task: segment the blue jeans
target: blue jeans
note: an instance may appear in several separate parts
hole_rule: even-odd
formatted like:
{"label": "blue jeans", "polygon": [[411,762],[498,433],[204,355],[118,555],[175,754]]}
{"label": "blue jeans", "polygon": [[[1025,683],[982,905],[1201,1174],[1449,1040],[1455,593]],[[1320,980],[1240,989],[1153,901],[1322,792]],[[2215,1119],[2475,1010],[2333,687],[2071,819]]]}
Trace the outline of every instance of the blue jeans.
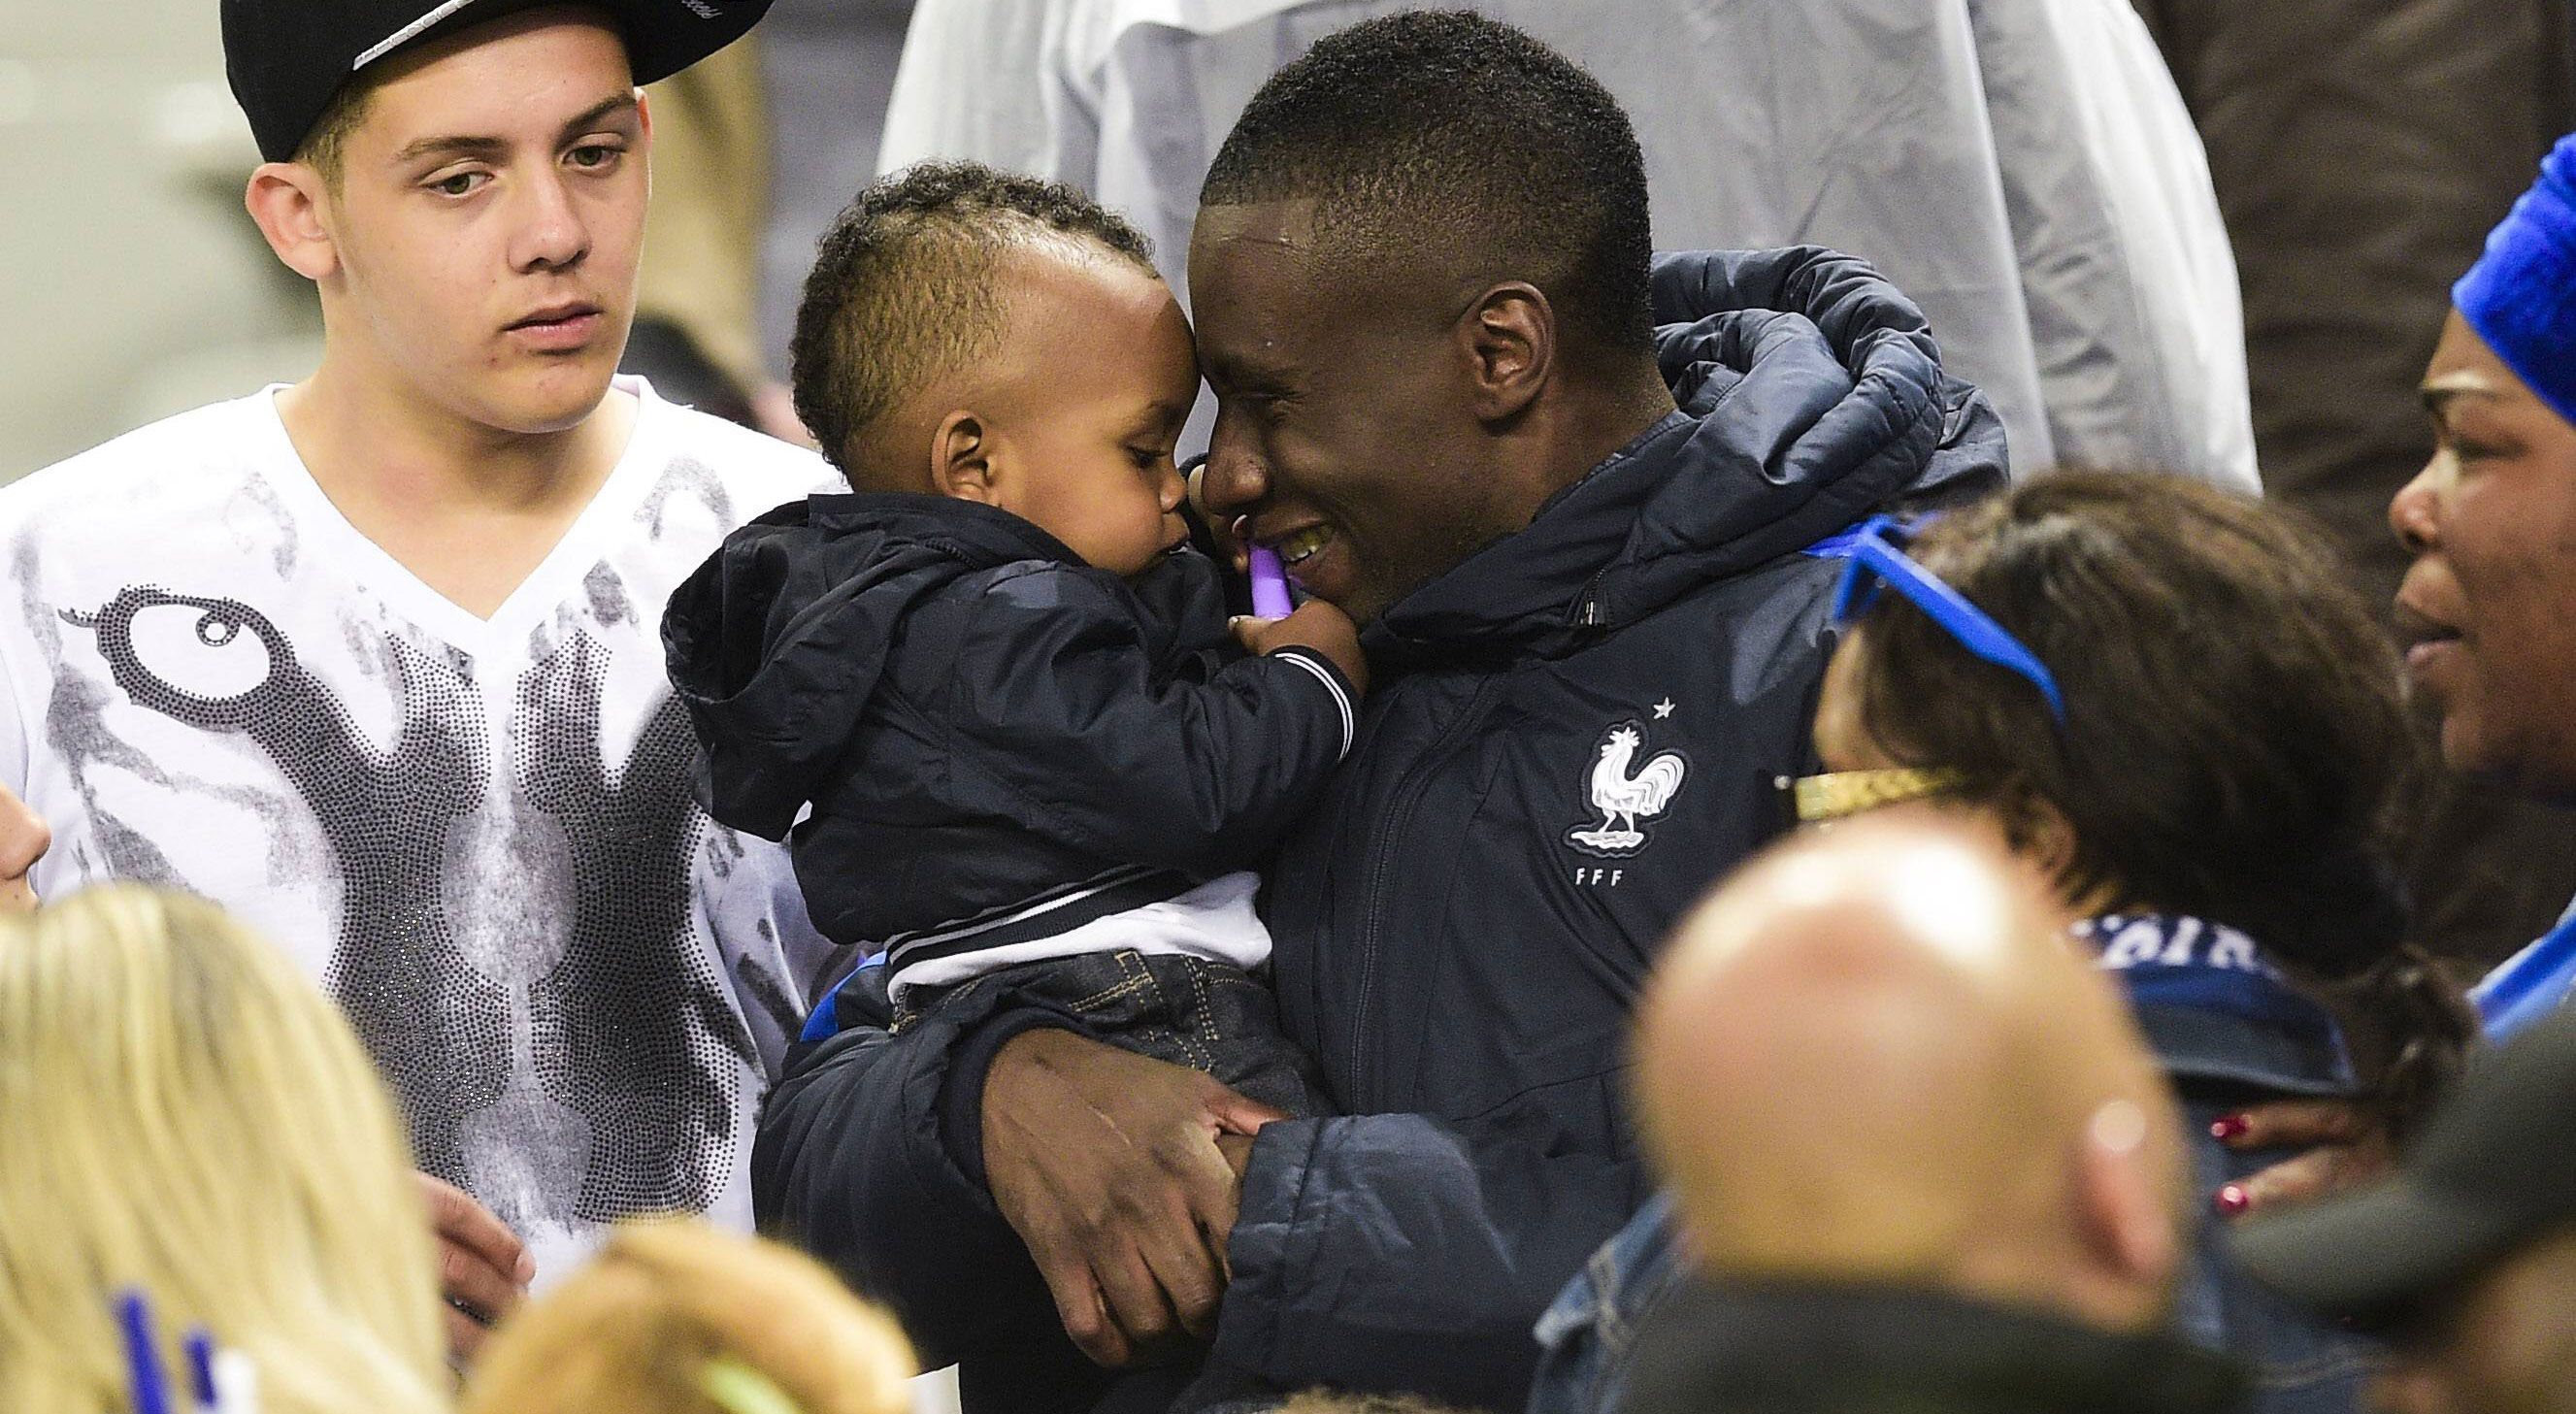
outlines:
{"label": "blue jeans", "polygon": [[1621,1392],[1638,1325],[1669,1294],[1681,1285],[1686,1273],[1676,1250],[1671,1195],[1659,1192],[1621,1230],[1594,1253],[1541,1318],[1534,1333],[1543,1350],[1528,1408],[1531,1414],[1591,1414],[1612,1409]]}
{"label": "blue jeans", "polygon": [[894,1008],[891,1029],[899,1035],[939,1010],[1040,1007],[1065,1013],[1090,1037],[1108,1045],[1209,1074],[1241,1093],[1301,1117],[1327,1113],[1309,1059],[1282,1035],[1269,987],[1237,967],[1192,957],[1122,950],[1026,963],[948,986],[906,989],[903,1004]]}
{"label": "blue jeans", "polygon": [[[1085,1360],[1065,1335],[1048,1288],[982,1182],[980,1076],[960,1055],[1033,1019],[1206,1073],[1252,1097],[1301,1115],[1323,1113],[1308,1061],[1281,1033],[1269,988],[1239,969],[1189,958],[1122,951],[1030,963],[936,990],[907,991],[905,1008],[890,1008],[877,978],[861,976],[835,994],[835,1020],[781,1087],[835,1079],[838,1102],[796,1129],[776,1126],[776,1092],[752,1156],[755,1214],[762,1224],[832,1265],[853,1288],[892,1307],[929,1367],[958,1363],[967,1414],[1071,1414],[1075,1411],[1167,1408],[1189,1371],[1148,1371],[1116,1377]],[[791,1205],[805,1217],[791,1224],[780,1213]]]}

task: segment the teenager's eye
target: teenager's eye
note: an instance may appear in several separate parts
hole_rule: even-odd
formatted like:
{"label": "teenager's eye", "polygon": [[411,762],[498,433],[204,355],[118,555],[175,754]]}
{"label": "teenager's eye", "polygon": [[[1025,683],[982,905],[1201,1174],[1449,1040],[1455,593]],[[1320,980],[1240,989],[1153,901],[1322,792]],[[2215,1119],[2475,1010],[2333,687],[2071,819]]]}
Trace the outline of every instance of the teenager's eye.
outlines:
{"label": "teenager's eye", "polygon": [[456,173],[436,180],[429,184],[431,190],[448,197],[465,197],[478,189],[482,183],[489,179],[489,174],[469,171]]}
{"label": "teenager's eye", "polygon": [[623,153],[623,149],[612,145],[602,144],[592,144],[573,149],[569,157],[574,166],[587,170],[603,170],[615,165]]}

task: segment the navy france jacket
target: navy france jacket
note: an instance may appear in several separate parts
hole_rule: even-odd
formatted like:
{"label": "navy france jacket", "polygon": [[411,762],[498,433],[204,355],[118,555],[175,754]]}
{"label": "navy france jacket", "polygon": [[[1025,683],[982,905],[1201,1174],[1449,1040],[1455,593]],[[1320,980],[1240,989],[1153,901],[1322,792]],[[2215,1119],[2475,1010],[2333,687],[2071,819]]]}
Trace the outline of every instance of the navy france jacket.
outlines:
{"label": "navy france jacket", "polygon": [[[1706,885],[1781,828],[1771,780],[1807,766],[1809,721],[1831,638],[1826,612],[1840,563],[1801,552],[1883,507],[1993,490],[2004,473],[2001,425],[1976,391],[1945,376],[1919,311],[1858,260],[1804,249],[1665,258],[1653,275],[1661,360],[1680,407],[1551,501],[1526,530],[1491,544],[1391,608],[1365,635],[1375,680],[1352,751],[1271,859],[1263,899],[1284,1030],[1316,1059],[1340,1116],[1266,1125],[1245,1178],[1212,1372],[1268,1385],[1411,1389],[1494,1410],[1521,1406],[1537,1355],[1531,1326],[1583,1259],[1624,1223],[1651,1187],[1620,1111],[1628,1010],[1666,932]],[[795,1052],[765,1109],[751,1169],[759,1220],[832,1260],[863,1289],[889,1294],[935,1362],[969,1348],[992,1316],[982,1290],[1015,1254],[974,1251],[908,1217],[923,1192],[945,1203],[979,1191],[958,1149],[974,1145],[973,1114],[939,1116],[945,1097],[976,1097],[999,1035],[1042,1018],[1003,1015],[889,1035],[861,1027]]]}
{"label": "navy france jacket", "polygon": [[820,495],[777,508],[738,531],[673,595],[663,625],[670,672],[704,747],[710,813],[722,823],[773,839],[793,832],[796,873],[815,925],[833,941],[892,948],[891,964],[1058,932],[1259,862],[1305,805],[1351,739],[1351,688],[1322,656],[1294,648],[1255,659],[1232,646],[1215,566],[1194,551],[1176,552],[1130,583],[1091,567],[1033,523],[981,504],[925,495]]}
{"label": "navy france jacket", "polygon": [[1262,1130],[1245,1182],[1216,1357],[1270,1384],[1410,1389],[1484,1407],[1519,1408],[1537,1355],[1530,1328],[1559,1288],[1651,1191],[1621,1111],[1627,1015],[1667,931],[1707,885],[1782,827],[1771,783],[1809,764],[1809,724],[1831,638],[1826,614],[1841,561],[1799,553],[1885,506],[1994,490],[2005,474],[2002,429],[1980,394],[1944,374],[1917,308],[1856,259],[1803,249],[1664,257],[1652,277],[1661,364],[1681,408],[1553,500],[1526,531],[1490,545],[1391,608],[1364,635],[1377,681],[1352,754],[1275,858],[1264,897],[1285,1030],[1313,1055],[1344,1117],[1277,1122]]}

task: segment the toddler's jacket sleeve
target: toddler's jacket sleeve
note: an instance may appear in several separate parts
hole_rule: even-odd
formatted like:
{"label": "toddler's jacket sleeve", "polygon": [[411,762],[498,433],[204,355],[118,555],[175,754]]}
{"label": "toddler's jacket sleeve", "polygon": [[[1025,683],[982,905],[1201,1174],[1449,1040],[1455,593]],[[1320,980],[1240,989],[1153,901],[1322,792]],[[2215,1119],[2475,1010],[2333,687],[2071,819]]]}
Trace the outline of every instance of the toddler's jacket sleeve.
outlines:
{"label": "toddler's jacket sleeve", "polygon": [[1163,676],[1132,607],[1091,576],[1042,570],[1000,579],[980,598],[956,646],[956,670],[947,704],[954,770],[971,774],[997,798],[997,806],[1104,858],[1207,877],[1243,867],[1267,854],[1351,744],[1355,727],[1353,687],[1323,655],[1296,648],[1233,662],[1198,682],[1191,674]]}

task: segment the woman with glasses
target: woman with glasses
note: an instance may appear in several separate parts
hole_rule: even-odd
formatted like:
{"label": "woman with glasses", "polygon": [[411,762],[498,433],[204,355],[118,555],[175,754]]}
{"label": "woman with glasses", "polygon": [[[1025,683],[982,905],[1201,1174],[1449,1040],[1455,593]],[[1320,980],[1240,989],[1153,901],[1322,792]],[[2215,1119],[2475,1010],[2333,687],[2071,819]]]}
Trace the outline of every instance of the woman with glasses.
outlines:
{"label": "woman with glasses", "polygon": [[[2402,690],[2388,642],[2319,541],[2272,509],[2175,478],[2059,472],[1926,527],[1914,537],[1881,520],[1857,534],[1836,612],[1849,625],[1821,694],[1814,736],[1825,774],[1796,783],[1797,814],[1805,824],[1921,796],[1986,815],[2016,849],[2052,870],[2107,967],[2124,973],[2149,1020],[2173,1002],[2157,970],[2216,955],[2223,969],[2240,955],[2213,940],[2235,933],[2278,978],[2277,1007],[2250,1003],[2246,989],[2211,986],[2188,993],[2241,1020],[2256,1013],[2277,1039],[2339,1039],[2316,1028],[2340,1018],[2371,1059],[2363,1092],[2403,1132],[2455,1066],[2468,1032],[2466,1015],[2430,960],[2408,943],[2395,871],[2399,799],[2411,766]],[[2133,925],[2163,917],[2178,940],[2151,951]],[[2354,1092],[2338,1072],[2279,1085],[2319,1093]]]}
{"label": "woman with glasses", "polygon": [[[2199,1200],[2223,1213],[2242,1200],[2236,1182],[2287,1154],[2228,1147],[2247,1107],[2287,1097],[2358,1097],[2402,1134],[2456,1068],[2471,1031],[2466,1010],[2431,961],[2410,945],[2395,873],[2395,813],[2411,760],[2402,689],[2389,643],[2318,540],[2270,508],[2178,477],[2058,472],[1913,529],[1880,519],[1826,550],[1848,558],[1835,613],[1847,629],[1822,687],[1814,735],[1823,773],[1782,785],[1799,823],[1812,827],[1880,807],[1974,812],[2058,880],[2080,937],[2123,982],[2194,1126]],[[2373,1359],[2369,1345],[2272,1299],[2225,1265],[2212,1223],[2175,1316],[2182,1331],[2257,1366],[2256,1408],[2281,1414],[2353,1409]],[[1671,1276],[1658,1208],[1648,1210],[1568,1291],[1540,1330],[1550,1350],[1537,1411],[1604,1408],[1619,1374],[1613,1338]]]}

